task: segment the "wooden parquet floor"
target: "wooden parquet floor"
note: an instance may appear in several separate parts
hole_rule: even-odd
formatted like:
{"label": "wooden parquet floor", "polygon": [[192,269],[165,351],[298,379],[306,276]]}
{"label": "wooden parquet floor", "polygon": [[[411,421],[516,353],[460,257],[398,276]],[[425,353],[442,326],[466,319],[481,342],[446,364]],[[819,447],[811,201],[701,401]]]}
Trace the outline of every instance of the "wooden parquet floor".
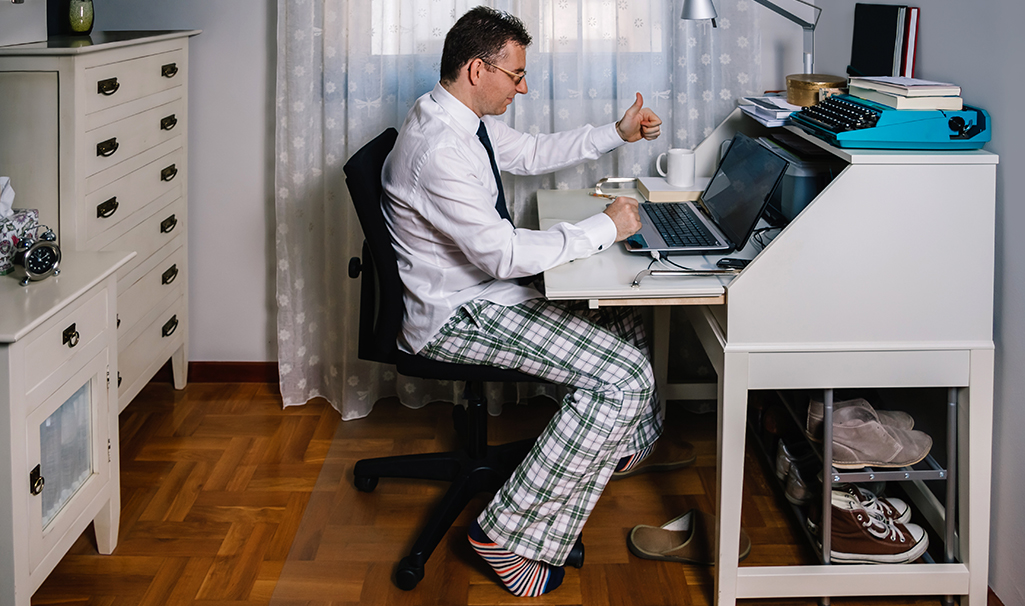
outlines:
{"label": "wooden parquet floor", "polygon": [[[309,606],[320,605],[489,605],[525,603],[600,606],[708,605],[712,594],[711,569],[635,558],[626,548],[626,535],[634,524],[659,525],[691,508],[713,511],[715,456],[714,415],[692,415],[673,405],[667,420],[669,431],[694,444],[698,457],[696,465],[670,473],[641,475],[611,482],[585,528],[586,562],[582,570],[569,568],[563,586],[547,596],[528,600],[513,597],[498,586],[492,572],[470,549],[465,539],[466,526],[487,501],[481,495],[459,519],[427,564],[426,577],[414,591],[402,592],[391,581],[395,563],[403,556],[444,485],[426,481],[383,479],[373,493],[360,493],[352,486],[352,466],[359,458],[452,449],[451,405],[438,403],[413,411],[387,399],[366,419],[341,423],[337,413],[321,401],[283,410],[275,386],[263,384],[191,384],[181,393],[162,383],[151,383],[120,416],[122,512],[119,545],[112,556],[97,555],[91,529],[84,533],[35,595],[31,603],[121,606],[169,604]],[[785,503],[766,480],[764,466],[750,454],[745,481],[744,526],[755,546],[744,564],[801,563],[811,557],[779,505]],[[538,401],[526,406],[507,406],[504,415],[490,422],[492,442],[506,442],[537,434],[556,408],[548,401]],[[939,599],[860,599],[834,599],[834,604],[939,605]],[[815,605],[815,600],[793,600],[771,604]]]}

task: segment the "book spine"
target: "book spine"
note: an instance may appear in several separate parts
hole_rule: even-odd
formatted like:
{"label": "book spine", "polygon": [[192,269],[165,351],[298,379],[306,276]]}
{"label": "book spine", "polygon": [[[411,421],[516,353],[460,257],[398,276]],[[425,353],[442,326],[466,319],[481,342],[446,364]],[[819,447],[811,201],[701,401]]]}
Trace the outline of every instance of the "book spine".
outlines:
{"label": "book spine", "polygon": [[906,18],[906,6],[901,6],[897,9],[896,30],[893,52],[893,57],[891,73],[892,76],[902,76],[902,66]]}
{"label": "book spine", "polygon": [[915,7],[908,7],[906,15],[904,50],[902,62],[902,66],[901,75],[905,77],[914,77],[915,55],[917,39],[917,28],[919,8]]}

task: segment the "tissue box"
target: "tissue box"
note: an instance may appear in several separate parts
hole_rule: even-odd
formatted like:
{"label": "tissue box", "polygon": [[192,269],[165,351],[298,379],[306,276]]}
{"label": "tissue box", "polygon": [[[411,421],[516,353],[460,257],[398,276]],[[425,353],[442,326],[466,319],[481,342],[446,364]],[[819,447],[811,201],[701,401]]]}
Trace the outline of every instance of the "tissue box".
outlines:
{"label": "tissue box", "polygon": [[47,41],[47,0],[25,0],[20,3],[13,3],[6,0],[1,0],[0,5],[0,46],[40,42]]}
{"label": "tissue box", "polygon": [[14,209],[14,214],[8,218],[0,218],[0,276],[10,273],[14,268],[12,260],[14,255],[16,244],[28,233],[34,236],[34,231],[38,225],[38,217],[39,213],[37,209]]}

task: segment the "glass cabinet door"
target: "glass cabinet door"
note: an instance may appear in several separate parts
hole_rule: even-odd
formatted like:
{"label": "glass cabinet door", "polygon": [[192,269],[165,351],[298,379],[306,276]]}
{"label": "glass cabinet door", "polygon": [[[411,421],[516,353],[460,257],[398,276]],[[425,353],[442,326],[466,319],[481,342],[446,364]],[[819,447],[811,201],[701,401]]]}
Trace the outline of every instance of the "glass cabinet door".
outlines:
{"label": "glass cabinet door", "polygon": [[93,471],[91,447],[92,410],[90,381],[82,386],[39,426],[41,463],[40,474],[44,481],[42,485],[42,527],[48,526],[57,514],[73,497],[89,478]]}

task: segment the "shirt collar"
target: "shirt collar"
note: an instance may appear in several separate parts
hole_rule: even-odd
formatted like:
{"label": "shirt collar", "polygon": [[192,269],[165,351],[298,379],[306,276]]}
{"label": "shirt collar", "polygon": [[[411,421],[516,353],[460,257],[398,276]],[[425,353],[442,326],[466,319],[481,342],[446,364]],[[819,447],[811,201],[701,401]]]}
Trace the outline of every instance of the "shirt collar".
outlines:
{"label": "shirt collar", "polygon": [[466,130],[469,134],[476,135],[481,120],[476,113],[445,89],[439,81],[434,88],[431,94],[433,100],[447,113],[452,117],[454,122]]}

